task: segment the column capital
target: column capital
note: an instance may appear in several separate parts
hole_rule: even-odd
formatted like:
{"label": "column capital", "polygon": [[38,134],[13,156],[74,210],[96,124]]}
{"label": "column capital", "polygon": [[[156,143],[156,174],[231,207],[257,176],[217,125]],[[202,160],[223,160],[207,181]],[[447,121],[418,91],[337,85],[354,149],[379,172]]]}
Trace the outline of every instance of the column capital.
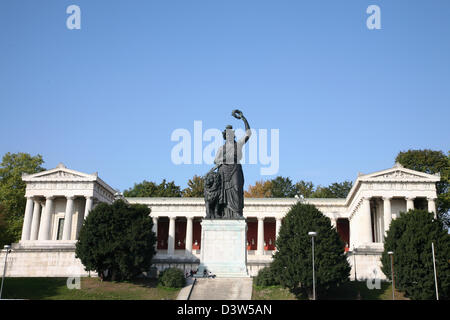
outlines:
{"label": "column capital", "polygon": [[73,200],[77,197],[73,196],[66,196],[66,199],[69,200]]}
{"label": "column capital", "polygon": [[57,197],[55,196],[48,196],[47,195],[46,200],[53,200]]}
{"label": "column capital", "polygon": [[431,197],[427,197],[427,200],[430,201],[436,201],[437,199],[438,198],[433,196]]}
{"label": "column capital", "polygon": [[26,199],[29,200],[34,200],[34,196],[26,196]]}
{"label": "column capital", "polygon": [[365,196],[361,197],[363,199],[361,200],[368,201],[369,201],[373,198],[370,196]]}
{"label": "column capital", "polygon": [[414,200],[415,200],[416,197],[414,196],[406,196],[405,199],[407,200],[411,200],[409,201]]}
{"label": "column capital", "polygon": [[187,216],[186,219],[188,220],[192,220],[195,218],[191,216]]}
{"label": "column capital", "polygon": [[280,217],[275,217],[276,222],[277,221],[280,221],[284,218]]}
{"label": "column capital", "polygon": [[87,201],[89,199],[93,200],[95,198],[92,196],[84,196],[84,197]]}
{"label": "column capital", "polygon": [[257,219],[259,221],[264,221],[265,217],[262,217],[258,216]]}
{"label": "column capital", "polygon": [[393,197],[391,196],[384,196],[382,197],[383,201],[388,201],[392,200]]}

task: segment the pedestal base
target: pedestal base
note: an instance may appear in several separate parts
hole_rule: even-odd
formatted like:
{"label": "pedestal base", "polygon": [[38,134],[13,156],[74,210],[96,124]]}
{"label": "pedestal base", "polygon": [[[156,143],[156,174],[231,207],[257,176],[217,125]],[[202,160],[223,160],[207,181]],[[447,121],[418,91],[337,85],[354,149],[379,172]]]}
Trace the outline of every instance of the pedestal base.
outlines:
{"label": "pedestal base", "polygon": [[246,264],[247,260],[246,241],[247,224],[245,220],[205,220],[201,222],[202,228],[202,243],[200,263],[196,276],[203,277],[206,269],[207,274],[211,273],[218,277],[249,277]]}

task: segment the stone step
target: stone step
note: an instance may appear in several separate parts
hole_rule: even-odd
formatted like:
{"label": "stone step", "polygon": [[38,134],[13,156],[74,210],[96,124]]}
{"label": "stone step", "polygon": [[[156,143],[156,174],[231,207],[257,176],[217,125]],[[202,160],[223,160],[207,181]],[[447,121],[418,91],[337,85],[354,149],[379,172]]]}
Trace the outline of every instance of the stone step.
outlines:
{"label": "stone step", "polygon": [[252,278],[198,278],[191,294],[190,300],[251,300],[252,294]]}

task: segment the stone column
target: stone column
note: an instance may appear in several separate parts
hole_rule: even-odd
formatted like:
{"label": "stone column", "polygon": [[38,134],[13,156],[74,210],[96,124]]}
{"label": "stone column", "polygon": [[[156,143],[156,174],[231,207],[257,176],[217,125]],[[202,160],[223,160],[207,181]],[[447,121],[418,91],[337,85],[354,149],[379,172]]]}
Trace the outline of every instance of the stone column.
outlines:
{"label": "stone column", "polygon": [[433,197],[429,198],[431,197],[427,198],[428,202],[428,210],[429,212],[433,212],[434,213],[434,217],[435,219],[437,218],[436,209],[436,202],[435,204],[436,198]]}
{"label": "stone column", "polygon": [[53,201],[55,197],[47,197],[46,200],[45,206],[45,210],[42,218],[42,222],[39,229],[39,234],[38,239],[41,240],[48,240],[50,239],[51,219],[53,211]]}
{"label": "stone column", "polygon": [[386,236],[386,233],[389,228],[390,224],[392,220],[391,201],[392,198],[390,197],[383,197],[383,208],[384,228],[384,236]]}
{"label": "stone column", "polygon": [[406,211],[413,210],[414,210],[414,197],[407,197],[406,200],[407,202],[406,207]]}
{"label": "stone column", "polygon": [[257,237],[257,254],[259,255],[263,255],[264,253],[264,217],[258,217]]}
{"label": "stone column", "polygon": [[33,197],[27,197],[25,212],[23,226],[22,231],[21,240],[29,240],[30,238],[31,225],[32,221],[33,210],[33,206],[34,202],[33,201]]}
{"label": "stone column", "polygon": [[169,223],[168,242],[168,252],[167,250],[168,255],[172,255],[174,254],[175,238],[175,223],[176,217],[170,217],[169,219]]}
{"label": "stone column", "polygon": [[66,198],[67,199],[66,206],[64,221],[63,235],[63,239],[61,240],[71,240],[72,219],[73,213],[74,202],[74,198],[75,197],[71,196]]}
{"label": "stone column", "polygon": [[360,224],[359,229],[360,227],[359,233],[360,237],[360,244],[370,243],[374,242],[372,240],[372,225],[371,220],[370,201],[370,197],[363,197],[363,200],[360,212]]}
{"label": "stone column", "polygon": [[93,206],[93,197],[91,196],[87,196],[85,197],[86,201],[85,206],[84,218],[85,220],[88,216],[90,211],[92,210]]}
{"label": "stone column", "polygon": [[158,245],[158,217],[152,217],[153,223],[152,231],[155,233],[156,240],[154,248],[155,248],[155,251],[157,251]]}
{"label": "stone column", "polygon": [[34,203],[34,208],[32,222],[31,227],[30,240],[37,240],[39,227],[40,220],[41,214],[41,206],[39,202],[40,201],[35,200]]}
{"label": "stone column", "polygon": [[193,217],[187,217],[186,232],[186,239],[185,250],[186,254],[190,254],[192,253],[193,231]]}
{"label": "stone column", "polygon": [[276,239],[278,239],[279,231],[281,227],[282,219],[280,218],[276,218]]}
{"label": "stone column", "polygon": [[334,217],[332,217],[330,218],[332,227],[337,230],[337,219]]}
{"label": "stone column", "polygon": [[152,217],[153,225],[152,231],[155,233],[156,239],[158,236],[158,217]]}

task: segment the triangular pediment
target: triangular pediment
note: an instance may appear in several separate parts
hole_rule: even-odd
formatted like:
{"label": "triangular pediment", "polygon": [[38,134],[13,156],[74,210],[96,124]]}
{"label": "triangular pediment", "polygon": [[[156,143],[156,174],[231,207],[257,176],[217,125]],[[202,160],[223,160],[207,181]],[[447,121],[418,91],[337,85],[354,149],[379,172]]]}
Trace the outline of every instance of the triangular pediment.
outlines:
{"label": "triangular pediment", "polygon": [[412,179],[423,178],[425,177],[416,174],[412,174],[401,170],[396,170],[394,171],[389,172],[382,174],[381,174],[374,176],[373,176],[369,178],[376,179],[395,179],[393,180],[402,179],[400,180],[407,179]]}
{"label": "triangular pediment", "polygon": [[391,181],[425,181],[436,182],[440,180],[440,175],[433,175],[413,170],[405,168],[398,164],[396,164],[393,168],[361,176],[360,175],[360,179],[365,181],[369,180],[374,181],[382,180]]}
{"label": "triangular pediment", "polygon": [[92,181],[96,180],[97,176],[84,173],[69,169],[62,165],[58,165],[58,167],[50,170],[44,171],[34,174],[28,175],[24,175],[22,178],[23,180],[28,182],[33,181]]}

